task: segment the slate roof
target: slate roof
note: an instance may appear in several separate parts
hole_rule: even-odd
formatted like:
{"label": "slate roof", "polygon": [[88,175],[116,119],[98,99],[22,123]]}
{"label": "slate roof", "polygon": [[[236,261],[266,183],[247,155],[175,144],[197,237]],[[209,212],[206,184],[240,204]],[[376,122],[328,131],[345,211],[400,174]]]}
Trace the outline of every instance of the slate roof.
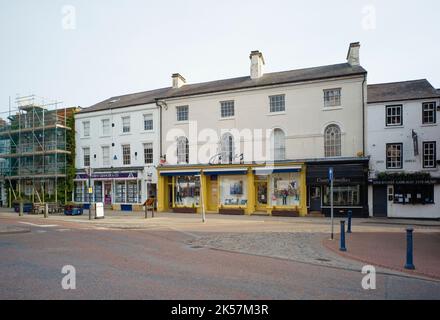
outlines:
{"label": "slate roof", "polygon": [[156,99],[162,99],[182,97],[203,94],[226,91],[250,88],[284,84],[308,81],[335,78],[349,76],[363,75],[368,72],[360,66],[352,66],[347,63],[340,64],[278,72],[264,74],[261,78],[252,80],[249,76],[192,84],[188,84],[176,89],[170,87],[120,96],[113,97],[81,110],[80,113],[84,113],[104,110],[145,104],[154,103]]}
{"label": "slate roof", "polygon": [[374,103],[398,101],[413,100],[421,99],[440,98],[440,94],[425,78],[420,80],[415,80],[398,82],[368,85],[368,104]]}

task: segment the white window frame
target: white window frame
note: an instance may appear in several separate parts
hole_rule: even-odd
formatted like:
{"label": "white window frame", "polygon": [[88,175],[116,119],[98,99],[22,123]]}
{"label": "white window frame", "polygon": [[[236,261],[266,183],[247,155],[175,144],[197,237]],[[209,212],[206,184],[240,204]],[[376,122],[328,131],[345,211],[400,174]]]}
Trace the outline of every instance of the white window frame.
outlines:
{"label": "white window frame", "polygon": [[[107,136],[111,135],[111,126],[110,119],[106,118],[108,119],[103,119],[101,120],[102,134],[103,136]],[[108,123],[108,126],[105,125],[105,123]]]}
{"label": "white window frame", "polygon": [[[330,124],[325,128],[324,133],[324,156],[327,157],[340,157],[342,154],[342,131],[339,125],[335,124]],[[330,130],[334,128],[338,130],[333,132],[334,136],[333,134],[332,136]]]}
{"label": "white window frame", "polygon": [[84,121],[82,122],[83,128],[83,137],[90,137],[90,121]]}
{"label": "white window frame", "polygon": [[272,136],[273,156],[274,161],[281,160],[285,160],[286,158],[286,136],[284,130],[283,130],[279,128],[275,128],[273,131]]}
{"label": "white window frame", "polygon": [[183,163],[184,164],[188,164],[189,162],[189,143],[188,138],[184,136],[181,136],[177,138],[177,148],[176,152],[177,158],[177,163],[179,164]]}
{"label": "white window frame", "polygon": [[[123,165],[131,165],[131,145],[129,144],[124,144],[120,147],[122,147],[122,155]],[[127,150],[128,147],[128,152]]]}
{"label": "white window frame", "polygon": [[[121,118],[122,124],[122,133],[130,133],[131,131],[131,121],[130,116],[125,116]],[[128,121],[128,123],[125,122]]]}
{"label": "white window frame", "polygon": [[[101,147],[102,155],[102,162],[103,166],[110,166],[110,146],[103,146]],[[105,150],[109,151],[108,152],[107,156],[104,151]]]}
{"label": "white window frame", "polygon": [[285,104],[285,96],[284,94],[280,94],[278,95],[273,95],[269,96],[269,112],[272,113],[276,113],[285,112],[286,109]]}
{"label": "white window frame", "polygon": [[143,117],[143,125],[144,131],[153,131],[154,129],[154,127],[153,114],[144,114]]}
{"label": "white window frame", "polygon": [[[144,156],[144,164],[152,164],[154,161],[154,147],[153,142],[148,142],[143,144]],[[148,150],[152,150],[151,151],[149,154]],[[150,159],[151,157],[151,161],[146,161]],[[149,156],[150,154],[150,158]]]}
{"label": "white window frame", "polygon": [[188,121],[189,117],[189,106],[187,105],[183,106],[176,106],[176,120],[179,122]]}
{"label": "white window frame", "polygon": [[235,117],[235,104],[234,100],[230,100],[228,101],[221,101],[220,104],[220,114],[221,118],[230,118]]}
{"label": "white window frame", "polygon": [[342,89],[340,88],[335,88],[331,89],[326,89],[322,92],[324,92],[324,107],[327,108],[336,107],[340,107],[341,105],[341,99]]}
{"label": "white window frame", "polygon": [[[86,167],[90,167],[91,165],[91,158],[90,156],[91,152],[90,147],[84,147],[82,148],[83,152],[83,166]],[[87,157],[89,158],[86,158]]]}

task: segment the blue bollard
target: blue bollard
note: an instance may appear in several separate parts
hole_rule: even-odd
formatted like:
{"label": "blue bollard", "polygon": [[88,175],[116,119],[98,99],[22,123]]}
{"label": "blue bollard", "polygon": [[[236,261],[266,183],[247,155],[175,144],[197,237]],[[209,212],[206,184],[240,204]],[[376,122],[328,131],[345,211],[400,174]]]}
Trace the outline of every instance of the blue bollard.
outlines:
{"label": "blue bollard", "polygon": [[340,221],[341,227],[340,243],[340,247],[339,250],[342,251],[348,251],[346,250],[345,241],[345,221],[343,220]]}
{"label": "blue bollard", "polygon": [[406,229],[407,235],[407,247],[406,260],[405,269],[414,270],[415,268],[414,264],[413,263],[413,230],[412,228],[408,228]]}
{"label": "blue bollard", "polygon": [[351,233],[351,226],[352,214],[352,210],[348,210],[348,220],[347,229],[347,233]]}

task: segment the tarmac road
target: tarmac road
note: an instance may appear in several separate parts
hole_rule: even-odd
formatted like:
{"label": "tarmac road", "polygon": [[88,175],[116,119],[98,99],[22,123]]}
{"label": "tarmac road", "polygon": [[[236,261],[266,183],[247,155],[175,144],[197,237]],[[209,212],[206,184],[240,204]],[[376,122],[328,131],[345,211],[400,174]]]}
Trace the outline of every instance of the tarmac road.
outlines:
{"label": "tarmac road", "polygon": [[[153,228],[141,230],[111,230],[91,228],[80,223],[58,221],[49,223],[42,219],[35,219],[25,224],[19,218],[1,217],[0,225],[30,228],[30,232],[13,234],[9,233],[0,234],[0,299],[440,299],[440,282],[400,276],[377,274],[377,290],[363,290],[361,284],[363,275],[359,272],[301,263],[285,260],[188,246],[186,242],[191,239],[191,234],[165,228]],[[61,271],[64,265],[73,265],[76,271],[76,290],[64,290],[61,285],[64,275]]]}

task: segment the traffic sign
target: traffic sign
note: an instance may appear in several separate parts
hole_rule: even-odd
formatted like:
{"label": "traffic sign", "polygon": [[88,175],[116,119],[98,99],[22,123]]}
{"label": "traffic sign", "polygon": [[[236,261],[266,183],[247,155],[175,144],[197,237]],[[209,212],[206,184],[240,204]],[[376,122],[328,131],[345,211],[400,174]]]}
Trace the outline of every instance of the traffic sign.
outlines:
{"label": "traffic sign", "polygon": [[333,181],[334,175],[333,169],[334,168],[330,167],[328,172],[329,176],[329,180],[332,181]]}

